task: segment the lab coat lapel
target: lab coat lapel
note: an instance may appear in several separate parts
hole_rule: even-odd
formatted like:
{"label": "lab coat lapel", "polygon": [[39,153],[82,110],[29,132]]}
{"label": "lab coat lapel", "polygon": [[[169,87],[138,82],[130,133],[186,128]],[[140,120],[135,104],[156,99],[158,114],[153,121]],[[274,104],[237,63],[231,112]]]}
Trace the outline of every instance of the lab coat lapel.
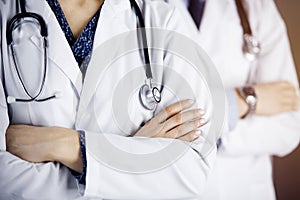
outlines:
{"label": "lab coat lapel", "polygon": [[183,21],[186,22],[186,25],[189,31],[193,34],[198,34],[198,30],[190,14],[187,10],[187,8],[184,1],[182,0],[168,0],[168,2],[174,5],[178,9],[180,13],[183,18]]}
{"label": "lab coat lapel", "polygon": [[[196,27],[194,22],[183,0],[168,0],[168,2],[174,5],[179,11],[183,19],[186,23],[187,27],[191,33],[196,35],[195,40],[201,43],[202,39],[205,38],[206,33],[210,33],[210,32],[218,29],[212,25],[220,25],[221,22],[224,17],[228,11],[228,6],[230,2],[230,0],[206,0],[206,3],[202,20],[200,27],[200,30]],[[224,12],[207,12],[207,10],[212,11],[217,10],[217,11],[221,10]],[[221,7],[223,9],[218,9],[217,7]]]}
{"label": "lab coat lapel", "polygon": [[[229,11],[228,7],[230,4],[230,0],[206,0],[206,3],[203,17],[202,22],[200,29],[200,35],[203,33],[212,31],[217,30],[215,26],[219,26],[222,22],[225,17],[225,16]],[[222,10],[222,12],[217,12],[220,10]]]}
{"label": "lab coat lapel", "polygon": [[[48,35],[49,45],[48,58],[56,64],[54,65],[49,65],[49,67],[55,66],[59,67],[62,72],[69,78],[76,89],[78,97],[80,96],[82,85],[82,74],[76,61],[72,51],[59,24],[54,14],[49,6],[46,1],[27,0],[27,10],[30,12],[34,12],[41,15],[44,19],[48,27]],[[38,38],[32,37],[31,39],[34,44],[42,51],[43,51],[42,47],[38,43]]]}
{"label": "lab coat lapel", "polygon": [[[136,28],[136,24],[134,21],[128,20],[128,13],[132,13],[129,1],[121,0],[123,1],[117,0],[106,0],[103,4],[95,35],[94,42],[93,51],[98,48],[101,48],[101,45],[106,42],[113,37],[133,29]],[[98,81],[101,75],[101,69],[92,69],[92,67],[96,67],[90,65],[87,70],[82,91],[79,109],[78,116],[84,116],[80,113],[84,112],[95,92],[98,85]],[[90,63],[92,63],[94,59],[100,59],[92,55],[92,59],[91,59]]]}
{"label": "lab coat lapel", "polygon": [[[106,41],[110,39],[114,36],[126,31],[128,31],[133,28],[132,24],[133,25],[132,21],[129,21],[128,18],[127,12],[131,13],[129,0],[105,0],[103,4],[95,35],[93,48],[94,50],[97,48]],[[136,27],[135,23],[133,27]]]}

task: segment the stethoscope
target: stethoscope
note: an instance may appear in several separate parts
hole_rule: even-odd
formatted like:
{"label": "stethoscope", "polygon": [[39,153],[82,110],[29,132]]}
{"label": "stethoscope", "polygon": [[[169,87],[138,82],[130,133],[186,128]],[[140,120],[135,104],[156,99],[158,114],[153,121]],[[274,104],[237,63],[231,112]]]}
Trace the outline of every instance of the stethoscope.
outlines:
{"label": "stethoscope", "polygon": [[239,17],[240,18],[243,31],[243,45],[242,49],[245,56],[249,61],[255,61],[259,55],[261,51],[261,47],[259,42],[255,36],[253,35],[251,27],[245,10],[241,1],[242,0],[235,0],[236,5]]}
{"label": "stethoscope", "polygon": [[[27,12],[25,7],[26,3],[25,0],[18,0],[21,8],[21,13],[16,15],[9,21],[7,31],[7,41],[10,51],[12,55],[13,65],[19,81],[21,85],[24,92],[28,97],[27,99],[19,98],[8,96],[7,99],[8,104],[19,102],[44,102],[56,98],[60,98],[60,92],[56,93],[51,96],[44,98],[40,98],[44,88],[47,76],[48,64],[48,29],[45,21],[42,16],[36,13]],[[20,26],[24,19],[28,19],[30,18],[36,20],[40,28],[40,34],[43,40],[44,59],[43,74],[42,81],[39,87],[36,95],[31,95],[26,86],[21,76],[18,65],[16,59],[16,53],[14,47],[13,33],[16,28]],[[138,5],[135,0],[129,0],[132,8],[135,12],[137,16],[139,25],[140,25],[139,31],[141,32],[143,48],[143,52],[145,65],[145,72],[146,78],[145,83],[141,87],[139,91],[139,99],[142,106],[147,110],[152,111],[156,109],[157,105],[161,100],[161,94],[160,90],[156,87],[154,87],[152,82],[153,78],[150,61],[149,50],[147,43],[147,39],[144,20],[142,13]]]}
{"label": "stethoscope", "polygon": [[[7,97],[7,102],[10,104],[17,102],[31,102],[35,101],[38,102],[42,102],[58,97],[58,94],[55,94],[46,98],[39,98],[43,90],[45,84],[47,71],[48,67],[48,39],[47,41],[48,33],[47,26],[43,18],[39,15],[35,13],[27,12],[25,6],[25,0],[20,0],[21,13],[20,13],[16,15],[10,20],[8,24],[6,36],[7,36],[7,41],[9,48],[10,51],[12,55],[13,65],[19,81],[25,94],[30,98],[27,99],[17,98],[10,96]],[[36,20],[40,27],[40,34],[43,39],[44,59],[43,78],[36,95],[31,95],[29,91],[28,91],[22,78],[17,63],[16,58],[16,54],[14,46],[15,46],[13,38],[13,31],[20,25],[21,21],[25,19],[30,19],[28,18],[32,18]]]}
{"label": "stethoscope", "polygon": [[145,29],[145,25],[142,13],[138,5],[135,0],[130,0],[131,6],[134,9],[139,21],[143,44],[143,51],[145,62],[145,71],[146,77],[145,84],[140,88],[139,93],[139,99],[141,103],[142,106],[146,109],[152,111],[156,109],[158,103],[160,103],[161,99],[161,93],[159,89],[157,87],[153,87],[152,81],[153,79],[150,60],[149,54],[149,50],[147,42],[147,38]]}
{"label": "stethoscope", "polygon": [[[241,0],[235,0],[235,2],[240,20],[241,20],[241,24],[243,29],[243,44],[242,49],[243,53],[248,60],[251,61],[255,61],[257,58],[261,50],[260,44],[256,37],[253,35],[251,27],[249,21],[247,17],[246,12],[242,4]],[[187,0],[186,4],[187,3],[188,3],[192,0]],[[205,2],[206,1],[202,0],[204,3],[205,5]],[[203,16],[203,11],[202,14]]]}

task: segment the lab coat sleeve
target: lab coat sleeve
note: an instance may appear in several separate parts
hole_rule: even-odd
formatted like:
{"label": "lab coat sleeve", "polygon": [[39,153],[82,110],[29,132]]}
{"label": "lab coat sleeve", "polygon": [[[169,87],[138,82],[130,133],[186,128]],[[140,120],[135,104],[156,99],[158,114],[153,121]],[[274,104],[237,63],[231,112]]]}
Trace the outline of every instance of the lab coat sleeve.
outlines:
{"label": "lab coat sleeve", "polygon": [[27,162],[5,151],[0,151],[0,164],[1,168],[0,173],[0,199],[41,199],[39,198],[48,199],[73,199],[77,198],[81,196],[78,186],[74,177],[70,173],[69,169],[58,163],[42,163],[36,164]]}
{"label": "lab coat sleeve", "polygon": [[[112,144],[125,151],[135,154],[141,154],[147,156],[147,152],[156,152],[171,141],[167,139],[131,138],[115,135],[108,135],[90,132],[86,132],[87,154],[87,167],[86,188],[85,195],[100,197],[104,199],[190,199],[199,199],[204,190],[207,174],[211,167],[210,165],[214,160],[215,148],[209,155],[204,158],[191,148],[187,149],[185,153],[179,159],[174,161],[171,165],[163,166],[159,170],[141,173],[136,173],[122,171],[122,168],[115,168],[102,161],[94,151],[102,152],[106,152],[108,156],[113,156],[128,167],[133,169],[144,164],[138,160],[127,160],[117,155],[112,152],[108,152],[103,141],[109,138]],[[157,163],[166,157],[158,157]]]}
{"label": "lab coat sleeve", "polygon": [[2,80],[0,80],[0,140],[1,144],[0,149],[0,188],[0,199],[38,199],[38,197],[44,197],[48,199],[73,199],[80,196],[79,190],[74,177],[70,174],[69,169],[58,163],[51,163],[53,162],[36,164],[27,162],[13,155],[6,151],[5,136],[6,131],[9,125],[8,108],[7,110],[6,100],[2,84]]}
{"label": "lab coat sleeve", "polygon": [[[252,116],[239,121],[235,129],[228,133],[224,134],[222,141],[223,147],[226,153],[231,155],[256,154],[263,154],[283,156],[286,155],[296,148],[299,142],[300,132],[300,111],[265,117],[266,116]],[[262,83],[284,80],[291,82],[298,88],[297,78],[291,52],[287,33],[285,25],[277,9],[273,0],[251,1],[249,0],[247,4],[249,8],[250,22],[257,22],[251,25],[257,28],[257,35],[260,42],[262,50],[256,63],[256,75],[254,78],[257,84]]]}
{"label": "lab coat sleeve", "polygon": [[[235,90],[236,89],[232,88],[226,90],[226,100],[227,110],[226,108],[227,114],[226,112],[228,130],[230,131],[234,129],[239,119],[239,117],[238,104],[236,95]],[[230,107],[230,112],[229,110]]]}
{"label": "lab coat sleeve", "polygon": [[[103,133],[98,133],[91,131],[85,130],[86,134],[87,160],[87,167],[86,188],[85,195],[100,197],[106,199],[199,199],[205,188],[206,179],[216,155],[216,140],[211,141],[211,150],[206,154],[202,154],[201,150],[206,142],[203,138],[193,145],[184,143],[178,140],[174,142],[180,145],[186,145],[186,151],[181,157],[170,164],[160,169],[143,173],[135,173],[123,171],[122,169],[117,169],[101,159],[98,155],[100,153],[104,157],[107,153],[108,159],[119,159],[120,164],[133,169],[144,164],[138,160],[129,161],[116,153],[109,151],[104,147],[108,145],[102,141],[108,140],[116,147],[126,152],[130,152],[134,154],[141,154],[146,156],[151,152],[156,152],[168,144],[172,140],[161,138],[150,138],[128,137]],[[167,29],[176,31],[181,25],[181,21],[174,9],[167,24]],[[196,100],[201,101],[207,100],[209,96],[206,91],[201,91],[202,87],[198,87],[195,83],[197,93]],[[170,64],[180,64],[173,60],[172,57],[167,55],[164,60]],[[211,109],[211,105],[207,104],[206,110],[209,113]],[[152,162],[160,162],[160,159],[166,159],[162,156]],[[208,132],[207,128],[203,128],[204,136]],[[166,102],[159,106],[166,107]],[[155,9],[153,12],[163,12]],[[164,4],[158,9],[163,9]],[[206,116],[210,118],[210,113]],[[147,25],[147,18],[145,20]]]}
{"label": "lab coat sleeve", "polygon": [[[2,98],[5,97],[5,96],[2,84],[2,78],[0,75],[0,98],[1,96],[0,101],[0,120],[1,124],[0,127],[0,131],[1,133],[5,133],[9,123],[9,122],[6,112],[7,114],[7,108],[5,98]],[[2,151],[6,150],[6,143],[5,134],[0,134],[0,151]],[[2,60],[1,57],[1,52],[0,55],[0,60]],[[0,68],[1,70],[2,68],[2,67]],[[0,44],[1,46],[1,41]],[[2,75],[1,71],[0,72]]]}
{"label": "lab coat sleeve", "polygon": [[6,151],[6,138],[5,140],[6,131],[10,123],[9,118],[5,94],[3,84],[3,76],[4,66],[9,67],[7,63],[6,49],[7,49],[5,38],[7,20],[6,18],[8,14],[15,6],[12,1],[0,1],[0,81],[0,199],[69,199],[74,199],[80,196],[78,186],[74,177],[70,174],[69,169],[58,163],[51,163],[53,162],[36,164],[27,162],[13,155]]}

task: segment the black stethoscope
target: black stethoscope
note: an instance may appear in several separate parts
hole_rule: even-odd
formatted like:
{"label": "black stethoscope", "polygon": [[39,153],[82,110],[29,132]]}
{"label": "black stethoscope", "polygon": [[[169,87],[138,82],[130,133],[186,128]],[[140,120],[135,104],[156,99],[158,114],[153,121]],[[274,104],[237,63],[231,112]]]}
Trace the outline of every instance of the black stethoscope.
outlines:
{"label": "black stethoscope", "polygon": [[[7,31],[7,41],[10,51],[12,55],[13,64],[19,81],[25,93],[29,98],[27,99],[17,98],[10,96],[7,97],[7,102],[10,104],[17,102],[44,102],[60,96],[60,93],[57,93],[51,96],[44,98],[39,98],[41,95],[45,85],[46,80],[46,76],[48,68],[48,29],[45,21],[42,16],[36,13],[27,12],[25,7],[26,3],[25,0],[18,0],[21,8],[21,13],[16,15],[9,21]],[[36,95],[31,95],[29,91],[28,91],[22,78],[17,63],[16,59],[16,55],[14,47],[13,32],[24,20],[29,18],[33,19],[37,21],[40,28],[40,34],[43,39],[44,61],[43,78]],[[139,91],[139,99],[142,106],[146,109],[152,111],[156,109],[157,105],[161,100],[161,92],[157,87],[153,87],[152,82],[153,79],[149,54],[149,51],[147,43],[147,39],[144,20],[142,13],[138,5],[135,0],[129,0],[132,8],[135,12],[137,16],[140,27],[143,43],[143,51],[145,62],[145,70],[146,78],[145,82],[141,87]]]}

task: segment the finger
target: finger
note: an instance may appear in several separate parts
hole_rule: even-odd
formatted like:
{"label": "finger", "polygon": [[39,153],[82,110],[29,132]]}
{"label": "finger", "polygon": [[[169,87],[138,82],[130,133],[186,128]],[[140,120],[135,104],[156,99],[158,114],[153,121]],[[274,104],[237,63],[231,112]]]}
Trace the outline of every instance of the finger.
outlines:
{"label": "finger", "polygon": [[289,88],[284,89],[280,92],[280,96],[284,96],[288,97],[295,98],[298,96],[298,91],[294,88],[296,87],[291,87]]}
{"label": "finger", "polygon": [[291,99],[286,99],[280,104],[284,107],[284,111],[291,111],[298,110],[299,104],[299,98],[289,98]]}
{"label": "finger", "polygon": [[294,96],[296,96],[295,90],[289,89],[284,89],[280,91],[279,90],[280,98],[286,98]]}
{"label": "finger", "polygon": [[296,86],[290,83],[286,84],[288,85],[285,85],[281,88],[281,92],[279,93],[284,94],[294,97],[299,95],[299,92],[297,87],[294,87]]}
{"label": "finger", "polygon": [[193,105],[195,101],[190,99],[186,100],[185,100],[177,102],[167,107],[158,114],[154,119],[158,121],[158,123],[161,123],[165,121],[169,118],[180,112],[189,108]]}
{"label": "finger", "polygon": [[166,133],[166,136],[172,138],[178,138],[190,132],[195,131],[206,123],[204,119],[199,119],[201,120],[197,120],[185,123],[173,129]]}
{"label": "finger", "polygon": [[292,109],[294,111],[300,110],[299,109],[299,104],[295,104]]}
{"label": "finger", "polygon": [[299,99],[299,95],[297,91],[296,92],[295,88],[291,88],[293,89],[288,89],[283,91],[279,93],[281,95],[278,98],[279,100],[284,101],[294,101]]}
{"label": "finger", "polygon": [[282,99],[280,103],[280,105],[287,106],[293,105],[294,103],[294,99],[290,98],[284,98],[286,99]]}
{"label": "finger", "polygon": [[181,113],[179,113],[170,118],[164,123],[163,128],[164,126],[164,131],[166,132],[182,124],[187,122],[196,120],[196,119],[200,120],[204,115],[205,114],[204,110],[200,109],[194,109],[196,110],[191,110]]}
{"label": "finger", "polygon": [[278,82],[274,82],[278,84],[280,84],[278,85],[282,88],[289,88],[293,86],[294,85],[287,81],[280,81]]}
{"label": "finger", "polygon": [[280,112],[281,113],[293,111],[294,109],[293,105],[285,105],[281,107]]}
{"label": "finger", "polygon": [[202,130],[196,130],[198,131],[193,131],[188,133],[185,135],[178,138],[177,139],[188,142],[192,142],[199,138],[202,132],[200,131]]}
{"label": "finger", "polygon": [[299,98],[296,99],[295,98],[292,104],[292,110],[295,111],[299,109]]}

